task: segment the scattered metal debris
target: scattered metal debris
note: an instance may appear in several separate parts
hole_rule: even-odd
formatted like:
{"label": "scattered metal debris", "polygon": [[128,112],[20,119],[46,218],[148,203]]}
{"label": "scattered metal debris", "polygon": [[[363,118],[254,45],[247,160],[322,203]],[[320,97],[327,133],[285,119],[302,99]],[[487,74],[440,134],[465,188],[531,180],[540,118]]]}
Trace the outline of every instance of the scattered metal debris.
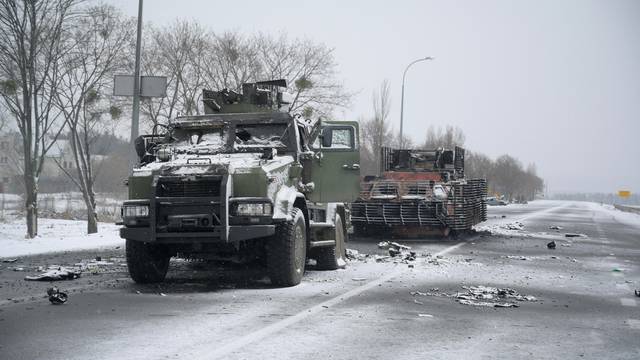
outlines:
{"label": "scattered metal debris", "polygon": [[501,228],[508,230],[523,230],[524,228],[524,224],[521,222],[517,221],[512,223],[501,225]]}
{"label": "scattered metal debris", "polygon": [[465,305],[477,306],[496,307],[504,308],[511,307],[519,307],[518,303],[510,302],[509,299],[520,302],[529,301],[537,301],[536,297],[528,295],[521,295],[516,290],[508,288],[501,288],[482,286],[461,286],[465,291],[451,294],[441,293],[438,288],[434,288],[427,292],[414,291],[410,293],[413,296],[430,296],[449,297],[453,298],[458,302]]}
{"label": "scattered metal debris", "polygon": [[524,256],[508,255],[506,256],[502,256],[503,258],[519,260],[525,261],[528,260],[532,260],[529,258]]}
{"label": "scattered metal debris", "polygon": [[556,249],[556,245],[555,241],[552,241],[547,244],[547,248],[552,249]]}
{"label": "scattered metal debris", "polygon": [[56,267],[52,268],[50,267],[47,271],[41,274],[33,276],[26,276],[24,280],[33,281],[48,281],[69,280],[73,280],[79,278],[82,272],[80,270],[72,269],[61,267]]}
{"label": "scattered metal debris", "polygon": [[47,290],[47,295],[49,296],[49,300],[52,304],[57,305],[63,304],[68,301],[68,296],[65,292],[60,292],[58,288],[56,287],[52,287],[48,289]]}
{"label": "scattered metal debris", "polygon": [[396,242],[383,241],[378,243],[378,248],[383,249],[407,250],[411,250],[411,247],[404,245],[400,244]]}
{"label": "scattered metal debris", "polygon": [[580,237],[586,237],[586,235],[585,234],[571,233],[565,233],[565,237],[569,238]]}
{"label": "scattered metal debris", "polygon": [[424,314],[420,313],[419,315],[418,313],[418,317],[422,317],[433,318],[433,315],[429,314]]}
{"label": "scattered metal debris", "polygon": [[555,225],[551,226],[550,225],[549,229],[554,230],[562,230],[563,228],[559,226]]}

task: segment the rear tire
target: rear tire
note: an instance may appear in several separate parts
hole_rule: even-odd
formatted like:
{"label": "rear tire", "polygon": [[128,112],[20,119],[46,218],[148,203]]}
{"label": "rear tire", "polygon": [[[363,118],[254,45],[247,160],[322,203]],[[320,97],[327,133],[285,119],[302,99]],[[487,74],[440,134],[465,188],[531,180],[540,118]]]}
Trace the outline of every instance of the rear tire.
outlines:
{"label": "rear tire", "polygon": [[267,245],[267,268],[272,284],[278,286],[286,287],[298,285],[301,281],[305,270],[307,240],[305,219],[302,211],[297,208],[293,208],[292,214],[292,220],[279,224],[274,235],[269,241]]}
{"label": "rear tire", "polygon": [[329,247],[321,247],[316,249],[316,259],[317,263],[316,268],[320,270],[334,270],[346,267],[346,249],[343,224],[340,215],[336,215],[335,226],[335,234],[334,238],[336,242],[335,246]]}
{"label": "rear tire", "polygon": [[144,284],[161,282],[165,279],[168,269],[171,256],[165,246],[141,242],[128,239],[126,241],[126,257],[129,273],[132,279],[137,283]]}

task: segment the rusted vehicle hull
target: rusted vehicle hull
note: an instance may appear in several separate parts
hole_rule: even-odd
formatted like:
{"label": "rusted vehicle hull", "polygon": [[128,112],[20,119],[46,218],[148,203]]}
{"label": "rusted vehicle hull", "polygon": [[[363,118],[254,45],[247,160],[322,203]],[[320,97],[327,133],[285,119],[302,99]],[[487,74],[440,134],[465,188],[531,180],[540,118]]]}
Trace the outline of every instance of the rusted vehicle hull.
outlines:
{"label": "rusted vehicle hull", "polygon": [[[351,218],[357,235],[369,236],[376,235],[414,238],[434,235],[447,236],[452,232],[459,233],[471,230],[474,225],[486,220],[486,203],[487,185],[484,179],[465,179],[463,173],[463,158],[464,150],[457,147],[456,152],[462,154],[458,156],[450,156],[452,166],[438,165],[439,155],[423,161],[421,169],[413,162],[409,171],[387,159],[386,170],[381,177],[364,181],[361,185],[361,192],[358,200],[351,204]],[[393,150],[384,149],[383,156],[389,158],[394,156]],[[435,164],[431,167],[424,166],[431,161]]]}

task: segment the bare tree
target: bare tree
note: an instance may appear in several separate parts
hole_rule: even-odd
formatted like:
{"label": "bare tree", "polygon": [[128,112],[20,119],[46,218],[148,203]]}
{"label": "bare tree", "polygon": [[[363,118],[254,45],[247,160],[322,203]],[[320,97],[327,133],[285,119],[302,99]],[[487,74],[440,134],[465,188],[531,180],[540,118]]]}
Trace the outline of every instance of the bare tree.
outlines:
{"label": "bare tree", "polygon": [[67,52],[61,59],[58,67],[60,82],[55,91],[56,107],[64,117],[64,124],[68,132],[70,146],[75,166],[71,171],[58,164],[60,168],[81,191],[87,211],[87,233],[97,233],[97,215],[94,189],[95,175],[91,147],[96,135],[105,128],[103,115],[110,113],[110,103],[104,96],[112,81],[113,75],[123,64],[122,57],[125,49],[133,39],[135,26],[130,20],[124,20],[118,10],[108,4],[88,8],[83,16],[74,21],[75,31],[69,39],[71,51]]}
{"label": "bare tree", "polygon": [[57,114],[52,111],[53,105],[52,89],[55,89],[59,81],[56,77],[59,59],[69,50],[61,40],[69,30],[69,20],[74,14],[74,9],[81,0],[0,0],[0,95],[9,113],[14,117],[22,139],[22,167],[25,189],[25,200],[27,231],[28,237],[34,237],[38,231],[37,223],[38,211],[37,207],[38,185],[38,177],[42,170],[46,153],[52,146],[61,128],[56,126]]}
{"label": "bare tree", "polygon": [[200,113],[198,107],[200,92],[205,85],[204,76],[204,63],[213,60],[207,57],[208,45],[210,41],[205,30],[198,22],[178,21],[169,26],[160,28],[149,27],[146,33],[143,66],[143,73],[147,75],[161,75],[167,77],[167,96],[159,99],[145,99],[141,105],[141,110],[151,122],[153,126],[159,122],[164,123],[178,114],[191,115]]}
{"label": "bare tree", "polygon": [[293,96],[290,112],[301,113],[307,118],[314,114],[328,116],[334,108],[347,106],[354,95],[346,91],[343,85],[337,78],[337,64],[333,55],[333,49],[321,43],[316,43],[310,40],[289,39],[285,33],[275,37],[269,35],[261,34],[254,38],[260,52],[260,60],[263,71],[261,75],[266,79],[287,79],[289,86],[289,91]]}
{"label": "bare tree", "polygon": [[451,149],[456,146],[463,146],[465,141],[465,136],[463,132],[460,128],[447,125],[444,129],[440,127],[436,128],[434,126],[430,126],[427,131],[425,142],[423,144],[423,149],[434,149],[442,147],[444,148]]}
{"label": "bare tree", "polygon": [[391,103],[390,89],[388,81],[384,80],[380,86],[380,90],[374,91],[372,98],[373,102],[373,117],[365,121],[361,121],[361,128],[362,140],[361,153],[362,157],[361,162],[363,165],[363,173],[379,175],[380,157],[382,147],[391,145],[393,135],[387,120],[389,115]]}

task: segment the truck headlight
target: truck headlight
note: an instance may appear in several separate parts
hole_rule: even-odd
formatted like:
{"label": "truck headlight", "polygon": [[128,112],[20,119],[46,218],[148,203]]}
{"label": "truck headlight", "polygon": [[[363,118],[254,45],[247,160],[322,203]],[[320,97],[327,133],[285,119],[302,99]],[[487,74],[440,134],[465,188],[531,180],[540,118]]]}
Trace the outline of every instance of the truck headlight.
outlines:
{"label": "truck headlight", "polygon": [[272,203],[236,203],[234,207],[234,212],[236,216],[272,216]]}
{"label": "truck headlight", "polygon": [[123,220],[139,218],[145,218],[149,216],[149,205],[124,205],[122,208],[122,214]]}

